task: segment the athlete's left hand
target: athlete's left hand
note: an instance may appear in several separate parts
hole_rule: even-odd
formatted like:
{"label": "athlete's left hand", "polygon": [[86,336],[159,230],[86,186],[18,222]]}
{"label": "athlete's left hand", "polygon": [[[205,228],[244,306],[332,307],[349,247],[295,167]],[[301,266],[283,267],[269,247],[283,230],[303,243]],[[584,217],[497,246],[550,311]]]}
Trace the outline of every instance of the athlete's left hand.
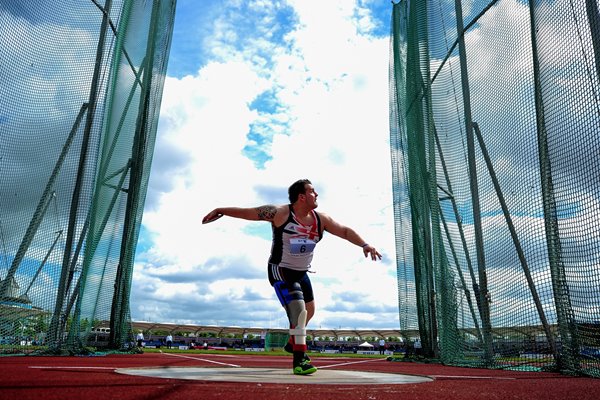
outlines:
{"label": "athlete's left hand", "polygon": [[381,260],[382,256],[376,249],[376,248],[370,245],[368,245],[363,247],[363,252],[366,258],[370,255],[373,261],[377,261],[377,259]]}

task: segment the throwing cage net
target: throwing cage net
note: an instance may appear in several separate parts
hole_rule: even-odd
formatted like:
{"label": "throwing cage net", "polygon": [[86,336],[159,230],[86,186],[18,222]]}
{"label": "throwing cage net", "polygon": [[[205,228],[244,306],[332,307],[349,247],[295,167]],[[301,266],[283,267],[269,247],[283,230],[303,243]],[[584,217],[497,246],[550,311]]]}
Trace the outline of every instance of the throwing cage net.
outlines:
{"label": "throwing cage net", "polygon": [[285,332],[267,332],[265,339],[265,350],[269,351],[276,350],[282,350],[288,342],[289,338],[289,333]]}
{"label": "throwing cage net", "polygon": [[447,364],[510,369],[549,369],[600,377],[600,152],[600,17],[597,1],[522,1],[510,0],[463,2],[405,0],[393,5],[390,51],[390,117],[401,330],[418,330],[423,354]]}
{"label": "throwing cage net", "polygon": [[129,295],[134,257],[145,197],[170,46],[176,1],[116,0],[97,1],[69,0],[65,1],[0,1],[0,279],[0,353],[79,352],[98,343],[98,336],[105,338],[104,345],[116,349],[128,349],[133,341],[129,307]]}

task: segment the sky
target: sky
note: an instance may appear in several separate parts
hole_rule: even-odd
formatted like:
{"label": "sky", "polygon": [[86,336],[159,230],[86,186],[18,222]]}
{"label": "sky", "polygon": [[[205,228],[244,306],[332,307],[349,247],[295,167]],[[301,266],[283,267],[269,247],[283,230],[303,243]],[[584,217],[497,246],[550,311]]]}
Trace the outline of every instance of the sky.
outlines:
{"label": "sky", "polygon": [[[266,266],[271,245],[270,224],[225,218],[204,226],[201,218],[214,208],[224,206],[252,207],[287,203],[287,187],[299,178],[311,179],[319,195],[319,209],[356,230],[384,255],[379,263],[364,258],[361,249],[329,234],[318,244],[312,266],[317,311],[309,329],[398,329],[399,322],[391,167],[388,92],[389,37],[392,3],[384,1],[204,1],[179,0],[151,173],[136,256],[131,293],[131,315],[134,320],[167,323],[274,328],[288,327],[285,315],[267,281]],[[89,71],[80,65],[94,65],[98,8],[92,3],[57,3],[44,0],[35,9],[14,1],[0,2],[0,36],[12,37],[0,47],[0,58],[12,61],[0,64],[5,99],[0,104],[1,190],[13,196],[0,196],[2,264],[10,268],[6,249],[16,249],[25,234],[25,221],[48,178],[38,171],[51,171],[64,142],[55,139],[71,129],[82,100],[88,98]],[[550,313],[554,310],[547,256],[537,144],[529,17],[529,8],[520,0],[501,0],[485,12],[465,35],[473,118],[482,131],[526,255]],[[597,267],[598,176],[597,149],[597,78],[589,73],[594,70],[593,41],[589,30],[581,29],[586,7],[557,2],[538,4],[536,30],[541,52],[547,128],[556,144],[552,168],[558,201],[563,249],[579,270],[593,272]],[[433,83],[436,130],[442,141],[466,235],[475,255],[471,203],[458,92],[459,62],[455,55],[444,59],[456,33],[447,18],[454,4],[441,2],[442,7],[431,12],[430,51],[433,70],[445,59],[445,66]],[[511,317],[510,324],[535,324],[527,285],[486,167],[480,162],[478,169],[486,259],[493,298],[492,319],[496,325],[509,324],[497,318]],[[57,181],[51,206],[17,278],[25,289],[59,229],[67,230],[72,192],[63,189],[72,182],[77,165],[67,162]],[[62,257],[57,251],[30,292],[35,304],[43,304],[42,295],[60,278]],[[589,301],[587,294],[596,284],[582,273],[569,290],[585,315],[597,315],[598,300]],[[485,0],[463,4],[464,22],[478,16]],[[401,267],[412,268],[408,233]],[[69,16],[67,25],[56,23],[56,16]],[[59,8],[57,14],[38,11],[50,6]],[[450,203],[444,203],[452,232]],[[416,319],[413,311],[401,315]],[[568,15],[564,22],[553,15]]]}
{"label": "sky", "polygon": [[242,1],[178,0],[168,68],[165,83],[154,155],[131,289],[131,312],[133,321],[270,328],[287,328],[287,317],[268,282],[266,267],[271,245],[271,224],[227,218],[202,226],[201,218],[213,208],[226,206],[253,207],[266,204],[286,204],[288,185],[299,179],[310,178],[319,196],[319,211],[325,212],[339,222],[354,229],[384,256],[378,263],[364,257],[361,248],[327,233],[316,249],[310,276],[315,293],[316,314],[308,326],[314,329],[370,329],[399,327],[389,139],[388,91],[389,38],[392,3],[379,0],[336,0]]}

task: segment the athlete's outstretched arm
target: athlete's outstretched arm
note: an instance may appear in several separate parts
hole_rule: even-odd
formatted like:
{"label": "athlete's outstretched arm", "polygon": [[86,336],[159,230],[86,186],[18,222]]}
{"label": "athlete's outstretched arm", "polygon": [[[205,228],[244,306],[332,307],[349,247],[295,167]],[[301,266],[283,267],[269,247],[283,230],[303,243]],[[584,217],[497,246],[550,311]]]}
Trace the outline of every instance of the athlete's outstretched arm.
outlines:
{"label": "athlete's outstretched arm", "polygon": [[324,229],[332,234],[344,239],[362,248],[365,257],[370,255],[371,259],[375,261],[382,258],[381,254],[377,251],[375,247],[369,244],[353,229],[343,225],[334,220],[326,214],[320,213],[324,224]]}
{"label": "athlete's outstretched arm", "polygon": [[216,208],[210,212],[202,219],[202,223],[204,224],[215,221],[225,215],[226,216],[255,221],[263,220],[272,222],[278,210],[278,207],[274,205],[264,205],[262,206],[249,208],[231,207]]}

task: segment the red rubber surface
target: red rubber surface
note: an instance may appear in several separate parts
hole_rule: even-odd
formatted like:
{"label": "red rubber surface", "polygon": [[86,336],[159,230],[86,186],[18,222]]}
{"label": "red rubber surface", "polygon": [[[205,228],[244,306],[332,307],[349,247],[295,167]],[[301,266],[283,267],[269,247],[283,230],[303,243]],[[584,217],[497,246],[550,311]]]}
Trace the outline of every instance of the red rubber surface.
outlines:
{"label": "red rubber surface", "polygon": [[429,383],[390,385],[303,385],[268,383],[240,383],[151,378],[118,374],[114,369],[132,367],[216,367],[220,363],[229,363],[246,367],[264,367],[291,368],[291,361],[289,357],[245,355],[231,356],[192,353],[182,356],[154,353],[137,355],[116,355],[89,357],[64,357],[14,356],[0,357],[0,399],[37,399],[48,400],[81,399],[91,400],[98,399],[176,399],[187,400],[194,399],[247,400],[251,399],[272,400],[278,399],[293,400],[350,399],[381,400],[430,399],[542,399],[555,400],[572,399],[583,400],[600,398],[600,379],[567,376],[553,373],[501,371],[441,366],[436,364],[426,364],[380,360],[352,364],[356,359],[325,358],[313,357],[313,364],[318,367],[333,363],[340,364],[346,361],[351,364],[335,367],[341,369],[431,376],[435,380]]}

